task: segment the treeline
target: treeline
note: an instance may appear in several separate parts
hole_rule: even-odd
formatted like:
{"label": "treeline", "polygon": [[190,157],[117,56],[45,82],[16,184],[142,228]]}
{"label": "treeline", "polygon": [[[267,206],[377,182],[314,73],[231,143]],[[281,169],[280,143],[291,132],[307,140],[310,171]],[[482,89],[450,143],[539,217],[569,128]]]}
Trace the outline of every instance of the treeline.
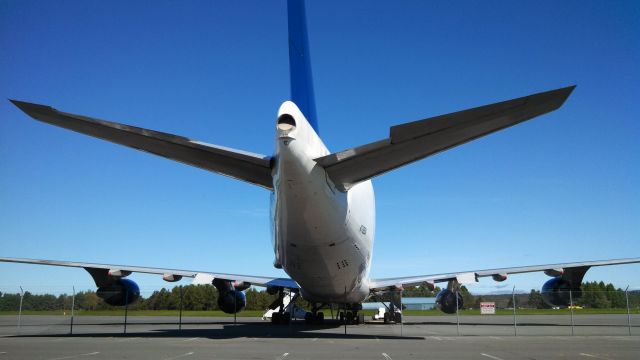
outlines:
{"label": "treeline", "polygon": [[[218,293],[214,286],[207,285],[188,285],[175,287],[169,290],[164,288],[153,292],[148,298],[142,297],[135,302],[129,305],[129,309],[136,310],[179,310],[182,297],[183,310],[194,310],[199,311],[218,310],[217,302]],[[22,310],[52,310],[71,309],[72,295],[62,294],[57,296],[49,294],[33,294],[27,291],[24,294]],[[98,297],[95,291],[85,291],[75,294],[75,310],[105,310],[115,308],[107,304]],[[251,288],[245,292],[247,300],[247,310],[264,310],[276,299],[276,295],[270,295],[265,291],[261,291]],[[0,293],[0,311],[15,311],[19,309],[20,299],[20,294]]]}
{"label": "treeline", "polygon": [[[576,296],[573,301],[575,305],[587,308],[626,308],[627,302],[625,291],[615,287],[612,283],[606,284],[602,281],[598,282],[584,282],[581,287],[581,296]],[[529,307],[541,309],[542,308],[549,308],[549,305],[544,302],[542,296],[538,290],[531,290],[528,299],[528,303]],[[636,308],[640,306],[640,292],[632,290],[629,294],[629,304],[630,308]]]}
{"label": "treeline", "polygon": [[[612,283],[596,282],[584,282],[581,287],[582,291],[582,295],[574,294],[574,305],[586,308],[626,308],[626,298],[624,289],[616,288]],[[541,292],[538,290],[532,289],[529,294],[515,294],[516,307],[521,308],[546,309],[551,308],[548,304],[544,302]],[[495,302],[498,308],[513,308],[513,297],[510,293],[500,295],[484,295],[476,297],[476,302],[478,307],[480,301],[491,301]],[[630,308],[636,308],[640,307],[640,291],[629,291],[629,302]]]}
{"label": "treeline", "polygon": [[[217,302],[218,292],[213,286],[205,285],[187,285],[175,287],[169,290],[164,288],[154,292],[147,298],[142,297],[128,308],[136,310],[178,310],[182,299],[183,310],[195,310],[199,311],[218,310]],[[626,308],[625,291],[603,282],[587,282],[582,285],[582,296],[575,299],[574,304],[588,308]],[[56,296],[49,294],[33,294],[29,292],[25,292],[23,300],[23,310],[54,310],[71,309],[72,295],[64,294]],[[465,308],[479,309],[480,302],[487,301],[495,302],[498,308],[513,308],[512,294],[490,295],[473,295],[462,285],[461,290]],[[114,308],[105,303],[96,295],[95,291],[85,291],[75,294],[75,310],[105,310]],[[245,292],[247,300],[247,310],[264,310],[276,299],[276,295],[269,295],[265,290],[261,291],[251,288]],[[530,294],[516,294],[516,307],[521,308],[550,308],[543,300],[539,291],[531,290]],[[0,311],[18,311],[20,300],[20,294],[0,293]],[[403,297],[435,297],[440,290],[439,287],[432,291],[422,286],[404,290]],[[629,292],[629,301],[632,308],[640,308],[640,291]],[[304,300],[300,299],[296,302],[301,306],[306,306]],[[376,300],[382,301],[389,300],[384,296]]]}

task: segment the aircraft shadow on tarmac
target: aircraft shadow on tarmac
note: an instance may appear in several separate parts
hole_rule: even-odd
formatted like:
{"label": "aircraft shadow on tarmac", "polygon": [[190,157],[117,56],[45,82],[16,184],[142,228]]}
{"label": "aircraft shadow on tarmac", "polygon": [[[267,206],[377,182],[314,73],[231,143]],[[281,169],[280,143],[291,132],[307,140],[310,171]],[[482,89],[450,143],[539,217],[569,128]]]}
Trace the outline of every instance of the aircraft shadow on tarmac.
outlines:
{"label": "aircraft shadow on tarmac", "polygon": [[[48,333],[15,335],[14,337],[56,337],[65,336],[82,338],[83,337],[134,337],[151,338],[155,337],[224,339],[243,338],[307,338],[330,339],[336,338],[371,339],[401,339],[405,340],[422,339],[422,336],[404,336],[389,334],[371,333],[372,329],[384,326],[390,327],[389,332],[400,332],[391,328],[401,326],[398,324],[392,325],[379,322],[366,322],[366,327],[349,325],[345,334],[344,325],[336,321],[329,321],[321,325],[311,325],[300,322],[289,325],[275,325],[268,322],[239,321],[234,324],[227,321],[195,322],[182,322],[183,330],[178,330],[176,322],[136,322],[128,323],[127,334],[101,331],[89,332],[87,327],[114,326],[125,326],[120,322],[111,322],[74,325],[75,334],[71,335]],[[456,326],[456,322],[431,321],[413,322],[403,324],[408,327],[417,326]],[[519,327],[570,326],[570,324],[547,322],[523,322],[518,324]],[[499,327],[512,326],[512,323],[490,323],[465,321],[460,323],[461,326],[492,326]],[[575,327],[626,327],[626,325],[616,324],[574,324]],[[141,326],[147,327],[145,330],[139,331]],[[207,324],[216,328],[206,328]],[[173,328],[156,328],[169,326]],[[198,325],[197,329],[189,328]]]}
{"label": "aircraft shadow on tarmac", "polygon": [[[74,324],[74,334],[29,334],[15,335],[11,337],[40,337],[44,338],[65,336],[81,338],[86,337],[135,337],[150,338],[154,337],[193,338],[225,339],[242,338],[307,338],[330,339],[334,338],[373,339],[399,339],[408,340],[423,339],[423,337],[392,335],[394,334],[362,334],[362,328],[352,325],[348,326],[346,335],[344,331],[344,325],[337,322],[330,322],[320,325],[312,325],[301,323],[297,323],[290,325],[276,325],[269,323],[239,321],[235,323],[213,321],[215,322],[182,322],[183,330],[178,330],[175,322],[143,322],[128,323],[127,333],[103,332],[88,332],[82,327],[113,326],[121,326],[125,324],[115,322],[95,324]],[[159,329],[154,327],[172,325],[171,329]],[[135,329],[140,326],[148,327],[143,332]],[[222,326],[217,328],[206,329],[206,325]],[[198,329],[186,328],[191,326],[198,326]],[[328,330],[332,332],[324,332]]]}

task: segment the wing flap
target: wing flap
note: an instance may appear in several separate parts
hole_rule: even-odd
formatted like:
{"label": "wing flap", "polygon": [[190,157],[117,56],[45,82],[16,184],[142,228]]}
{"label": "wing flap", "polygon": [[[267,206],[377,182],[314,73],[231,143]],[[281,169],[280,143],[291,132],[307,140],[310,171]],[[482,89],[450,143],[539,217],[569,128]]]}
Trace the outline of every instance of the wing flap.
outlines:
{"label": "wing flap", "polygon": [[338,188],[344,191],[356,184],[402,166],[435,154],[552,111],[560,107],[576,86],[563,88],[484,106],[391,127],[389,138],[315,159],[327,172],[331,179]]}
{"label": "wing flap", "polygon": [[167,158],[176,161],[258,185],[272,190],[271,166],[269,157],[228,148],[203,143],[184,137],[156,131],[59,111],[48,106],[12,100],[14,104],[28,115],[37,120],[60,127]]}

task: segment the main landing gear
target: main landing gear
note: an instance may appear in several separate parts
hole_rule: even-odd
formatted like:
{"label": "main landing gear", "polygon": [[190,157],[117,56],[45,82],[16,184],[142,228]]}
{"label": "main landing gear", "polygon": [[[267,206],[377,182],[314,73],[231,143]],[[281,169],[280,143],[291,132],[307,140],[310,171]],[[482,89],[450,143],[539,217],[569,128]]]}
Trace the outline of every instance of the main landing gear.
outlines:
{"label": "main landing gear", "polygon": [[[294,319],[304,319],[306,324],[323,324],[325,320],[325,314],[320,309],[327,307],[327,303],[310,303],[311,307],[311,311],[305,313],[303,309],[295,306],[295,300],[300,296],[299,292],[284,288],[276,287],[267,288],[267,292],[272,295],[279,294],[262,318],[264,319],[270,318],[272,324],[289,324]],[[363,306],[358,303],[353,304],[342,304],[338,314],[338,318],[341,324],[355,325],[364,324],[364,315],[361,311]],[[331,309],[331,317],[335,320],[332,304],[329,304]]]}
{"label": "main landing gear", "polygon": [[308,324],[320,324],[324,323],[324,313],[320,311],[318,311],[318,309],[314,307],[311,312],[306,312],[305,317],[305,323]]}
{"label": "main landing gear", "polygon": [[345,304],[344,308],[340,311],[338,315],[341,324],[354,325],[364,324],[364,314],[359,311],[363,309],[361,304]]}
{"label": "main landing gear", "polygon": [[383,304],[385,308],[380,308],[378,313],[373,316],[373,320],[378,320],[383,319],[385,324],[396,323],[402,323],[402,313],[403,307],[401,307],[401,293],[397,291],[386,292],[387,299],[379,297],[379,294],[374,294],[373,298]]}
{"label": "main landing gear", "polygon": [[[364,314],[359,312],[362,308],[361,304],[347,304],[338,312],[338,319],[341,324],[347,323],[345,324],[353,325],[364,324]],[[326,302],[321,304],[312,304],[312,308],[310,312],[307,312],[305,316],[305,322],[308,324],[322,324],[325,319],[324,313],[320,309],[327,306]],[[333,308],[331,305],[331,315],[333,319]]]}

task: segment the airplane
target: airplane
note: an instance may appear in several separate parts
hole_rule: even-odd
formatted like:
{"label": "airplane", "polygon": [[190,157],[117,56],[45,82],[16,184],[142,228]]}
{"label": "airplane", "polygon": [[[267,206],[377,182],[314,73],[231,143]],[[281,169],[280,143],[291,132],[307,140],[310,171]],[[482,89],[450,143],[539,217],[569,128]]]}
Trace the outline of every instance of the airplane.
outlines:
{"label": "airplane", "polygon": [[288,278],[109,264],[1,257],[0,261],[8,262],[84,268],[93,278],[99,295],[106,303],[116,306],[128,305],[140,297],[139,285],[126,277],[135,272],[161,275],[165,281],[174,282],[189,276],[196,283],[214,285],[219,292],[218,307],[228,313],[237,313],[246,306],[245,290],[252,286],[265,287],[270,294],[278,295],[271,309],[278,309],[271,318],[273,323],[288,323],[291,319],[290,309],[283,305],[285,296],[301,297],[312,305],[304,320],[317,324],[324,320],[323,307],[341,305],[340,318],[349,323],[361,323],[363,319],[361,303],[372,296],[387,295],[392,299],[384,322],[400,321],[394,308],[401,307],[401,289],[413,286],[425,286],[433,291],[437,283],[448,284],[437,296],[438,307],[445,313],[454,313],[464,305],[459,286],[487,277],[503,282],[509,275],[532,272],[543,272],[552,278],[542,286],[543,299],[553,306],[570,306],[569,289],[578,298],[582,280],[587,270],[595,266],[638,263],[640,258],[591,261],[489,269],[378,279],[369,278],[375,231],[375,200],[371,179],[401,167],[560,108],[576,87],[570,86],[452,113],[392,126],[387,138],[337,152],[330,152],[319,136],[310,59],[304,0],[287,0],[291,99],[280,104],[275,121],[275,154],[267,156],[206,143],[175,135],[61,111],[45,105],[13,100],[13,104],[36,120],[153,154],[262,187],[270,192],[274,266],[287,272]]}

